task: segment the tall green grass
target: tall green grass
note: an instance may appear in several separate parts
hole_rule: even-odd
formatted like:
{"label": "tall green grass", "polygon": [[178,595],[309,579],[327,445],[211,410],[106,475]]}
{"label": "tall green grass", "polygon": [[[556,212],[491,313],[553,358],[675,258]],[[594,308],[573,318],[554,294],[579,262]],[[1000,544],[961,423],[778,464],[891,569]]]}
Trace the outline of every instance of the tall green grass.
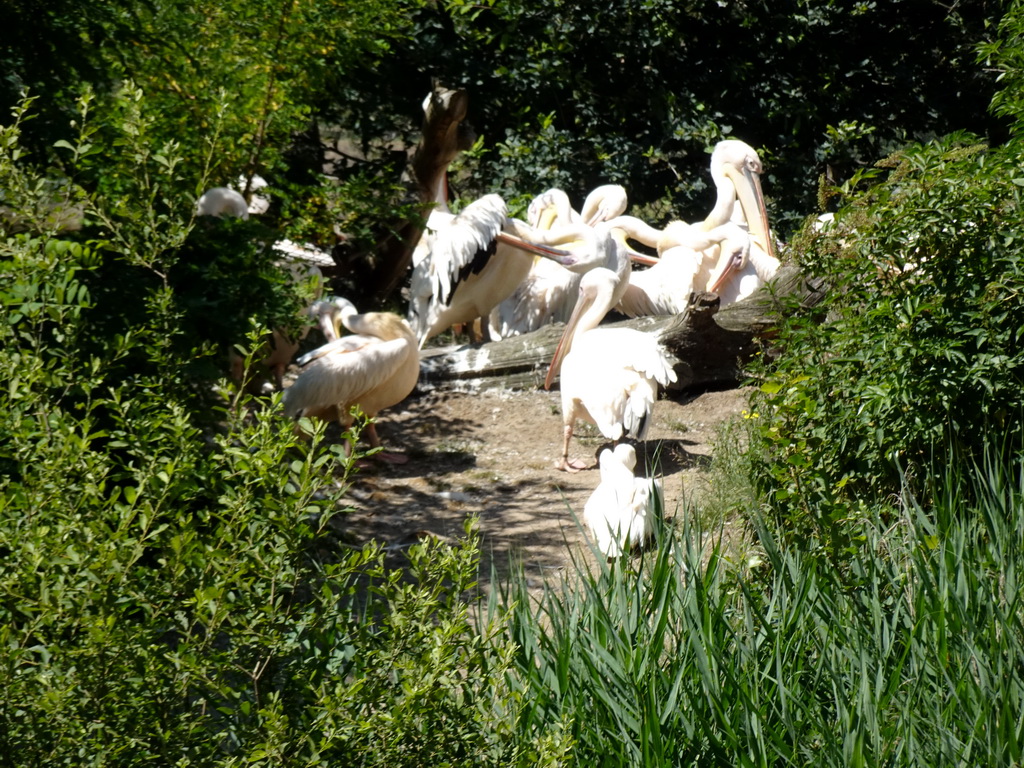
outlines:
{"label": "tall green grass", "polygon": [[728,766],[1019,765],[1024,738],[1024,634],[1020,587],[1024,570],[1024,494],[1021,465],[1004,466],[992,462],[969,469],[951,464],[938,470],[936,504],[927,510],[909,498],[884,518],[898,522],[869,529],[860,555],[841,571],[816,554],[782,546],[770,526],[757,519],[753,524],[764,557],[760,566],[731,565],[714,530],[701,530],[682,509],[680,526],[661,530],[656,546],[636,560],[579,569],[566,584],[550,586],[537,604],[522,581],[512,583],[506,595],[510,634],[519,647],[514,678],[522,704],[517,725],[525,744],[554,727],[579,764],[609,766],[716,765]]}

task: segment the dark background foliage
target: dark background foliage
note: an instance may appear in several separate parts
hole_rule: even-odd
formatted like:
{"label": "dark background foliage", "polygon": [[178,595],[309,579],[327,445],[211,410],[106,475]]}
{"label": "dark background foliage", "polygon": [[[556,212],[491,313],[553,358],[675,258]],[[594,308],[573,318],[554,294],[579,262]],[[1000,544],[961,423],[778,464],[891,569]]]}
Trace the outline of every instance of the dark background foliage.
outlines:
{"label": "dark background foliage", "polygon": [[[8,109],[24,86],[41,96],[37,123],[26,129],[26,143],[40,149],[59,136],[81,84],[109,90],[124,75],[163,95],[159,105],[168,137],[184,138],[218,130],[234,136],[213,178],[221,180],[242,172],[285,173],[287,141],[314,122],[321,129],[336,127],[352,136],[370,157],[338,167],[343,177],[391,157],[384,147],[415,143],[423,100],[433,77],[470,93],[470,118],[482,142],[452,191],[471,198],[492,190],[514,198],[561,185],[578,201],[599,182],[622,182],[652,219],[701,217],[709,205],[706,152],[722,136],[740,137],[760,150],[767,167],[765,185],[776,227],[787,238],[804,216],[819,211],[819,178],[840,183],[902,144],[963,128],[998,141],[1005,137],[1003,123],[988,112],[996,78],[976,63],[976,46],[987,38],[1005,3],[989,0],[953,5],[917,0],[882,2],[831,0],[720,3],[713,0],[624,2],[368,3],[355,15],[350,5],[318,9],[311,4],[258,3],[244,8],[228,4],[215,14],[205,6],[108,0],[83,6],[51,1],[5,4],[0,52],[4,76],[0,108]],[[218,93],[227,86],[227,121],[216,125]],[[278,107],[273,121],[264,120],[269,101]]]}

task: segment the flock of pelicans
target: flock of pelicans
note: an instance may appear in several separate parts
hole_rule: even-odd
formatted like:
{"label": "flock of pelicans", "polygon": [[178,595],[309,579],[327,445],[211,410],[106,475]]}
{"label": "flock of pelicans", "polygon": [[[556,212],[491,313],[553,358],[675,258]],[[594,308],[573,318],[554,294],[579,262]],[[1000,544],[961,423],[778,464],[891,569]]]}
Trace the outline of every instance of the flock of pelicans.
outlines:
{"label": "flock of pelicans", "polygon": [[[446,183],[442,177],[425,231],[414,252],[407,318],[384,312],[360,312],[345,298],[318,299],[309,310],[328,342],[294,361],[301,370],[283,395],[285,415],[337,420],[345,429],[352,424],[354,407],[370,418],[365,433],[372,448],[381,446],[371,417],[405,399],[416,386],[420,372],[419,350],[428,339],[456,325],[475,329],[484,340],[531,332],[552,321],[567,323],[545,379],[546,389],[559,377],[564,440],[556,468],[575,473],[588,465],[568,456],[575,422],[588,421],[617,446],[599,453],[600,482],[583,513],[603,554],[614,558],[645,540],[650,531],[650,518],[660,490],[659,480],[635,476],[636,453],[623,438],[644,439],[659,389],[676,379],[669,357],[655,338],[636,329],[599,327],[606,314],[613,310],[628,316],[676,314],[685,309],[694,290],[716,293],[724,306],[747,296],[778,271],[759,180],[762,165],[754,149],[739,140],[719,142],[710,159],[717,202],[706,218],[697,223],[674,221],[660,230],[626,214],[626,190],[613,184],[593,190],[578,213],[562,190],[550,189],[532,200],[526,222],[510,217],[502,197],[488,194],[454,214],[448,209]],[[224,187],[211,190],[198,201],[200,214],[248,216],[262,205]],[[280,337],[271,364],[279,386],[299,342]],[[309,274],[308,259],[295,260],[295,245],[286,241],[274,245],[299,280]],[[631,241],[656,250],[656,258],[633,249]],[[381,453],[382,459],[399,463],[403,456]]]}

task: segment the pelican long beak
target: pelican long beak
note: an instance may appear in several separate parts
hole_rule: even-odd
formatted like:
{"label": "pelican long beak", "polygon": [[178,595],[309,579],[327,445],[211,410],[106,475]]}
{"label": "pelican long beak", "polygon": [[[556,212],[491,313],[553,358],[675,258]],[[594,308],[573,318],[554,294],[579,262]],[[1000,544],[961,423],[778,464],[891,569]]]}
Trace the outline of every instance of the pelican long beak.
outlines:
{"label": "pelican long beak", "polygon": [[555,351],[546,376],[544,386],[546,390],[550,388],[555,378],[559,373],[564,357],[570,352],[573,337],[578,324],[587,307],[591,304],[593,300],[585,300],[581,294],[566,325]]}
{"label": "pelican long beak", "polygon": [[626,253],[630,260],[635,263],[648,266],[652,266],[659,263],[661,259],[658,257],[648,255],[635,250],[626,246]]}
{"label": "pelican long beak", "polygon": [[518,236],[506,232],[502,232],[497,235],[497,240],[513,247],[551,259],[565,267],[576,263],[577,259],[570,251],[565,250],[530,242]]}
{"label": "pelican long beak", "polygon": [[770,232],[770,228],[758,173],[748,168],[744,168],[741,172],[729,167],[726,172],[732,180],[737,193],[738,200],[745,216],[750,234],[757,244],[770,256],[775,257]]}
{"label": "pelican long beak", "polygon": [[709,288],[709,292],[716,294],[720,293],[721,289],[728,281],[729,277],[743,267],[745,259],[744,254],[742,249],[737,249],[727,255],[724,266],[715,281]]}

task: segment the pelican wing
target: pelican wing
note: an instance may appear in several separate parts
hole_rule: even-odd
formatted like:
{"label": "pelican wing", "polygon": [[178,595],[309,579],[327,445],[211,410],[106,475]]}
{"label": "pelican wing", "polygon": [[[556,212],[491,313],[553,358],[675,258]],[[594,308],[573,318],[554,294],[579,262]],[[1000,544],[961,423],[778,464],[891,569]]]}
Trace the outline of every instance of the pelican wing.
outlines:
{"label": "pelican wing", "polygon": [[607,439],[617,440],[625,434],[641,440],[645,435],[657,397],[657,384],[665,386],[677,379],[670,360],[658,341],[651,335],[628,328],[602,328],[585,333],[575,342],[563,365],[561,389],[570,392],[583,404],[596,426]]}
{"label": "pelican wing", "polygon": [[433,295],[446,305],[455,287],[468,273],[480,271],[493,251],[493,244],[507,217],[507,209],[502,197],[491,194],[476,200],[456,215],[449,225],[437,231],[434,236],[430,258],[433,268],[430,276]]}
{"label": "pelican wing", "polygon": [[490,320],[492,338],[504,338],[534,331],[548,324],[567,321],[575,304],[579,289],[580,275],[548,259],[539,257],[534,260],[529,275],[516,289],[513,294],[498,305],[491,313]]}
{"label": "pelican wing", "polygon": [[297,359],[296,364],[303,367],[328,354],[358,351],[373,343],[379,343],[380,339],[374,336],[355,334],[351,334],[331,341],[312,350]]}
{"label": "pelican wing", "polygon": [[413,254],[413,266],[409,289],[410,297],[408,320],[418,339],[423,342],[443,308],[448,305],[458,284],[471,274],[481,271],[494,252],[495,241],[507,218],[507,207],[499,195],[487,195],[466,206],[457,216],[438,211],[431,214],[425,231]]}
{"label": "pelican wing", "polygon": [[284,394],[285,415],[296,416],[307,409],[321,408],[358,402],[360,397],[382,385],[398,372],[408,357],[409,348],[413,343],[410,339],[402,338],[385,341],[370,336],[352,335],[323,346],[332,348],[311,361]]}
{"label": "pelican wing", "polygon": [[201,216],[229,217],[247,219],[249,215],[248,205],[242,195],[236,191],[227,187],[215,187],[205,192],[197,202],[197,214]]}
{"label": "pelican wing", "polygon": [[694,290],[705,290],[699,284],[705,270],[703,254],[684,246],[676,246],[665,250],[659,263],[647,269],[631,271],[625,292],[616,309],[630,317],[677,314],[685,310],[689,303],[690,296]]}
{"label": "pelican wing", "polygon": [[331,255],[321,250],[310,243],[299,244],[287,239],[274,241],[273,250],[285,258],[292,261],[317,266],[334,267],[335,263]]}

